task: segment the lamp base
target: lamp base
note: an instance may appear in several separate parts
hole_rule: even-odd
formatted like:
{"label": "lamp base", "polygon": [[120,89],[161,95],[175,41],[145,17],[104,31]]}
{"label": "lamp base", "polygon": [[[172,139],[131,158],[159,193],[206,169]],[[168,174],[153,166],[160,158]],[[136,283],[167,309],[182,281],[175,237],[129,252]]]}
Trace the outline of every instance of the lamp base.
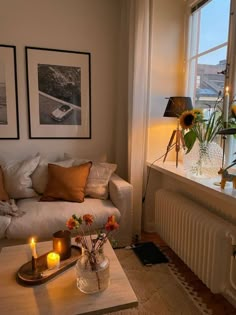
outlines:
{"label": "lamp base", "polygon": [[175,146],[176,158],[176,167],[178,167],[178,163],[179,153],[181,146],[181,144],[183,148],[185,148],[185,144],[183,136],[181,131],[177,126],[177,129],[173,131],[168,144],[166,152],[164,156],[163,163],[164,163],[170,150],[171,150],[173,146]]}

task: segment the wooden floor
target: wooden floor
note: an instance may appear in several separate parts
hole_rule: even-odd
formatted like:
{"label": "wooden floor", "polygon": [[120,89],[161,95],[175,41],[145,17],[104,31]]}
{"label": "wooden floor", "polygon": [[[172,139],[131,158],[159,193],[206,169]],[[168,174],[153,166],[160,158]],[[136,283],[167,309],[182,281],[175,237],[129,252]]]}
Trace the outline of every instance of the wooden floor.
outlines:
{"label": "wooden floor", "polygon": [[202,300],[208,307],[212,311],[212,315],[236,315],[236,310],[222,295],[218,294],[213,294],[202,282],[184,263],[167,245],[156,233],[147,233],[143,232],[141,236],[141,241],[151,241],[157,245],[158,245],[161,250],[170,258],[177,268],[179,272],[184,278],[187,283],[195,290],[198,296],[202,298]]}

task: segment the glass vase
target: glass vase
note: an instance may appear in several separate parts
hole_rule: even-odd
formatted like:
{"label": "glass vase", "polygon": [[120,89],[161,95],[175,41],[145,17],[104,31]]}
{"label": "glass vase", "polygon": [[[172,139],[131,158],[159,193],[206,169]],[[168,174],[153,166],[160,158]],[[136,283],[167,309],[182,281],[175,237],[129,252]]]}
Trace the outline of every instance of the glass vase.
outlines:
{"label": "glass vase", "polygon": [[109,259],[104,254],[101,248],[99,251],[92,253],[83,249],[82,254],[79,258],[76,264],[77,288],[82,292],[86,294],[91,294],[103,291],[108,287],[110,280],[110,270],[109,272],[110,266]]}
{"label": "glass vase", "polygon": [[221,147],[215,142],[198,142],[196,141],[192,149],[189,153],[184,155],[183,160],[184,167],[187,172],[191,176],[201,178],[210,178],[218,176],[218,172],[221,167],[222,163],[223,151]]}

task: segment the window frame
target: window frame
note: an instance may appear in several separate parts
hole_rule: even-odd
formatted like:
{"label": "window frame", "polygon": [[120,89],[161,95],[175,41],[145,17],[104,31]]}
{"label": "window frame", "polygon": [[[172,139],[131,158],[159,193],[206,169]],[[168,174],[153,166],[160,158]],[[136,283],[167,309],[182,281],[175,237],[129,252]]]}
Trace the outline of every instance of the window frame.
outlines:
{"label": "window frame", "polygon": [[[196,82],[197,78],[196,74],[197,68],[197,62],[198,58],[212,52],[216,51],[221,48],[227,47],[226,56],[226,71],[224,87],[229,86],[231,95],[233,100],[235,98],[236,88],[236,65],[235,67],[236,59],[236,46],[233,39],[236,37],[236,16],[236,0],[230,0],[230,13],[229,24],[228,39],[227,41],[202,52],[196,53],[199,43],[200,29],[200,11],[197,15],[196,12],[199,8],[202,8],[212,1],[210,0],[197,0],[199,1],[188,0],[187,5],[187,15],[186,13],[187,20],[185,26],[187,30],[186,47],[187,47],[186,52],[185,64],[186,66],[185,73],[186,71],[185,80],[185,89],[186,95],[190,96],[195,104],[196,86]],[[197,32],[193,32],[194,23],[196,23],[198,30]],[[197,18],[198,22],[193,21]],[[190,77],[191,72],[194,74]],[[197,10],[193,10],[194,7]],[[193,17],[192,13],[195,13]],[[191,36],[194,34],[196,36]]]}

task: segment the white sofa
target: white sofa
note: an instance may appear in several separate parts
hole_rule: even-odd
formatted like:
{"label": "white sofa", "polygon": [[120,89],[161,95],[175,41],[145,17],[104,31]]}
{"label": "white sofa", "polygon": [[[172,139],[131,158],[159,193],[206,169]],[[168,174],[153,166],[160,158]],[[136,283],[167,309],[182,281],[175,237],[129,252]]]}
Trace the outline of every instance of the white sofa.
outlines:
{"label": "white sofa", "polygon": [[[55,231],[66,229],[66,222],[74,213],[78,216],[83,215],[88,213],[93,215],[95,219],[94,223],[92,227],[96,230],[105,224],[107,217],[114,214],[120,225],[119,229],[112,235],[117,242],[117,246],[125,246],[130,244],[132,239],[132,194],[133,190],[131,185],[114,173],[115,167],[112,167],[106,188],[106,196],[103,198],[98,198],[85,195],[84,202],[59,201],[40,201],[41,195],[40,184],[42,191],[47,182],[47,176],[46,172],[48,162],[37,156],[28,160],[25,164],[35,162],[30,171],[26,174],[29,167],[22,168],[25,161],[21,161],[21,173],[24,173],[25,178],[16,178],[19,174],[17,167],[13,168],[12,173],[9,177],[9,170],[7,166],[3,164],[1,165],[6,190],[10,198],[14,198],[17,208],[16,215],[0,215],[0,247],[20,243],[27,243],[32,236],[36,237],[37,241],[52,240],[52,235]],[[68,166],[82,164],[82,160],[67,159],[64,161],[54,163]],[[95,177],[100,175],[96,174],[97,170],[96,165],[99,165],[103,170],[107,167],[114,166],[114,164],[102,163],[97,163],[93,168],[90,177],[95,174]],[[23,199],[20,185],[24,186],[26,178],[28,181],[28,193],[25,189]],[[88,177],[88,186],[93,189],[94,180]],[[17,182],[11,183],[14,176]],[[97,178],[98,185],[102,182]]]}

